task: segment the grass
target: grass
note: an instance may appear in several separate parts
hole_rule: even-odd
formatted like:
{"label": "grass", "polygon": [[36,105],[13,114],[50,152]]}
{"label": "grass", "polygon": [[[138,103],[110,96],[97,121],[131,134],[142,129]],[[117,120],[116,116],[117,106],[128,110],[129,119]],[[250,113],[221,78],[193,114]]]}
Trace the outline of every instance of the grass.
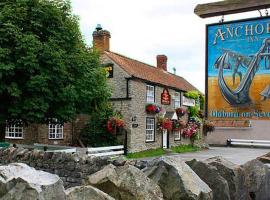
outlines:
{"label": "grass", "polygon": [[166,154],[166,151],[164,149],[160,148],[156,149],[152,149],[144,151],[133,153],[128,153],[128,155],[126,157],[130,159],[134,159],[139,158],[149,157],[160,156]]}
{"label": "grass", "polygon": [[176,153],[180,153],[193,152],[201,150],[199,149],[201,148],[194,146],[193,148],[193,146],[189,144],[190,145],[186,145],[176,146],[171,148],[172,152]]}
{"label": "grass", "polygon": [[6,142],[0,142],[0,147],[2,147],[6,148],[10,146],[10,144]]}
{"label": "grass", "polygon": [[[168,153],[168,152],[161,148],[157,148],[159,149],[152,149],[139,152],[133,153],[128,153],[128,156],[127,154],[126,158],[131,159],[143,158],[148,157],[152,157],[164,155]],[[199,147],[193,146],[189,144],[190,145],[183,145],[172,147],[170,150],[174,153],[180,153],[193,152],[201,150]]]}

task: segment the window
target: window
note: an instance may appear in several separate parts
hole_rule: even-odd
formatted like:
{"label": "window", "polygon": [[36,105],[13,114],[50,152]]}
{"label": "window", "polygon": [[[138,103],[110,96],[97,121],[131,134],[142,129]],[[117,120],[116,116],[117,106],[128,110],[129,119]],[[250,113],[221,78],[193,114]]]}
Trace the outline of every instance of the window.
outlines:
{"label": "window", "polygon": [[174,131],[174,139],[175,141],[180,140],[181,140],[181,131]]}
{"label": "window", "polygon": [[181,105],[180,99],[181,95],[180,97],[180,92],[176,92],[175,94],[174,105],[175,108],[179,108]]}
{"label": "window", "polygon": [[49,139],[63,139],[63,126],[64,125],[60,124],[49,123]]}
{"label": "window", "polygon": [[22,125],[18,125],[14,124],[15,125],[8,125],[7,123],[6,128],[6,133],[5,138],[16,139],[23,139],[23,127]]}
{"label": "window", "polygon": [[150,103],[154,103],[155,101],[155,87],[150,85],[147,85],[146,88],[146,93],[147,91],[146,98],[147,102]]}
{"label": "window", "polygon": [[146,118],[146,142],[152,142],[154,141],[155,127],[155,119],[153,118]]}

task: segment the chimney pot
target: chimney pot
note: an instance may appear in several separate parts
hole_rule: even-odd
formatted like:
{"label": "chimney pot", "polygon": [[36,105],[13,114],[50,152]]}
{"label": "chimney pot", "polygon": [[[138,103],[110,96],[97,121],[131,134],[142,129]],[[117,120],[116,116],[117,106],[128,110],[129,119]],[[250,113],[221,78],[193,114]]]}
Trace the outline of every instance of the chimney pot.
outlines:
{"label": "chimney pot", "polygon": [[110,38],[111,36],[109,31],[105,30],[103,30],[100,24],[97,24],[96,30],[94,31],[92,35],[93,35],[93,47],[99,51],[101,53],[103,53],[105,51],[109,51],[110,49]]}
{"label": "chimney pot", "polygon": [[167,56],[165,55],[157,55],[156,59],[157,57],[157,68],[159,69],[163,69],[161,70],[167,71]]}

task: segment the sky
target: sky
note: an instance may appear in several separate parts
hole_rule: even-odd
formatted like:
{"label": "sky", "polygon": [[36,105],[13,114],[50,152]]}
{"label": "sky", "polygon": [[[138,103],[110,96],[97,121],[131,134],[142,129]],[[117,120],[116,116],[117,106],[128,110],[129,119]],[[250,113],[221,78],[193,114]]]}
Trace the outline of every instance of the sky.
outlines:
{"label": "sky", "polygon": [[[138,60],[154,66],[156,66],[156,55],[165,54],[168,58],[168,71],[173,72],[173,67],[176,67],[176,74],[183,77],[197,88],[204,93],[205,89],[205,24],[218,23],[221,17],[215,17],[203,19],[194,14],[194,9],[197,4],[212,2],[217,0],[71,0],[74,14],[78,16],[80,20],[80,27],[85,40],[88,45],[92,46],[92,34],[97,24],[101,24],[102,28],[111,32],[110,46],[110,50]],[[258,11],[240,14],[223,16],[226,21],[260,16]]]}

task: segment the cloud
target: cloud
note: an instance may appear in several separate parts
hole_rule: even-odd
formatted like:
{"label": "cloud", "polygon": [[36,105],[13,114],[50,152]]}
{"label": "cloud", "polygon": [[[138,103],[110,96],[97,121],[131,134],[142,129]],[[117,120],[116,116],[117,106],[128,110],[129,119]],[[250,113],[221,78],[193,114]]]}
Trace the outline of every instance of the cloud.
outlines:
{"label": "cloud", "polygon": [[[72,0],[73,11],[80,17],[80,23],[81,29],[87,44],[92,45],[92,33],[98,23],[105,29],[111,32],[111,50],[152,65],[156,65],[156,55],[165,53],[168,57],[168,64],[170,72],[174,66],[177,70],[177,74],[185,78],[196,87],[204,92],[204,86],[205,50],[205,24],[219,21],[220,17],[206,19],[201,19],[193,13],[195,6],[200,3],[210,2],[210,0],[140,0],[133,1],[129,0]],[[236,19],[235,15],[225,16],[225,20],[229,20]],[[248,16],[258,16],[258,12],[253,12]],[[244,18],[248,14],[240,14],[238,18]]]}

